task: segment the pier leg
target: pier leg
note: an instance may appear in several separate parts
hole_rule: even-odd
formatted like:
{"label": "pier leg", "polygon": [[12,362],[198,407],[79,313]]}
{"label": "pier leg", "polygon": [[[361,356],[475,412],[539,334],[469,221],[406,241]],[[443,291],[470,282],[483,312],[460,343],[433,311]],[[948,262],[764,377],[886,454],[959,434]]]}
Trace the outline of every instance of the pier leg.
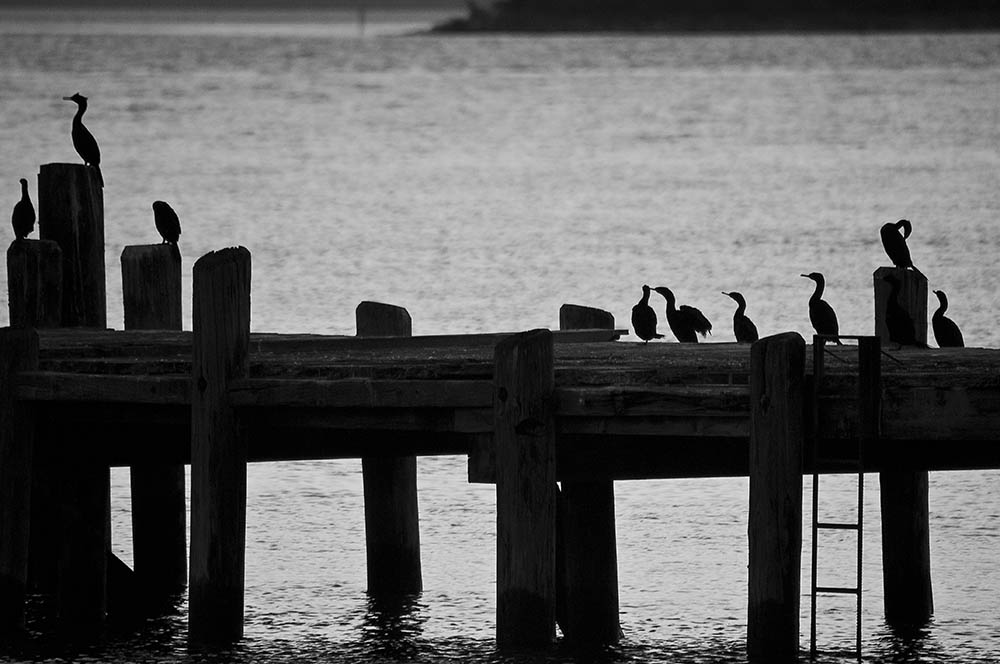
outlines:
{"label": "pier leg", "polygon": [[[563,481],[557,511],[558,566],[560,570],[557,609],[558,621],[566,640],[581,645],[609,644],[618,642],[621,634],[620,627],[614,499],[614,484],[612,480]],[[560,309],[560,329],[614,329],[614,316],[607,311],[565,303]]]}
{"label": "pier leg", "polygon": [[556,522],[555,431],[552,402],[554,388],[553,339],[549,330],[534,330],[511,336],[496,345],[494,357],[495,366],[494,433],[496,449],[497,524],[497,642],[501,649],[547,646],[554,639],[556,592],[555,572]]}
{"label": "pier leg", "polygon": [[[931,577],[928,490],[928,472],[902,469],[882,471],[879,477],[882,538],[883,579],[886,622],[892,626],[903,628],[922,625],[933,615],[933,597]],[[883,347],[892,350],[895,346],[889,341],[884,319],[890,286],[881,279],[887,274],[894,274],[902,286],[897,300],[914,320],[917,340],[927,343],[927,304],[928,288],[926,276],[910,270],[880,266],[873,275],[875,294],[875,333],[881,337]]]}
{"label": "pier leg", "polygon": [[803,404],[804,392],[805,342],[797,333],[786,333],[762,339],[751,346],[751,427],[749,481],[750,490],[749,519],[749,593],[747,651],[750,662],[795,662],[798,657],[802,528],[802,453],[804,438]]}
{"label": "pier leg", "polygon": [[[187,558],[184,466],[180,464],[162,464],[149,463],[130,467],[131,485],[134,569],[137,583],[145,603],[154,608],[167,607],[174,596],[183,590],[187,581]],[[125,246],[121,258],[125,329],[182,330],[181,263],[170,244]]]}
{"label": "pier leg", "polygon": [[14,241],[7,250],[7,264],[9,319],[11,327],[27,327],[42,328],[59,326],[61,315],[62,273],[62,255],[58,244],[52,241],[24,239]]}
{"label": "pier leg", "polygon": [[2,328],[0,332],[0,632],[22,628],[24,624],[24,607],[28,568],[32,461],[34,441],[33,417],[30,408],[15,399],[13,376],[19,371],[36,369],[38,365],[38,338],[33,329]]}
{"label": "pier leg", "polygon": [[[420,555],[416,460],[415,456],[366,456],[362,458],[364,492],[368,593],[374,596],[390,596],[422,592]],[[411,317],[404,307],[366,301],[359,304],[356,310],[357,336],[412,336]]]}
{"label": "pier leg", "polygon": [[242,637],[245,566],[246,488],[247,447],[234,410],[229,402],[228,389],[231,380],[247,378],[249,371],[250,278],[251,274],[250,252],[239,247],[208,253],[194,264],[193,298],[191,528],[189,637],[194,642],[231,642]]}

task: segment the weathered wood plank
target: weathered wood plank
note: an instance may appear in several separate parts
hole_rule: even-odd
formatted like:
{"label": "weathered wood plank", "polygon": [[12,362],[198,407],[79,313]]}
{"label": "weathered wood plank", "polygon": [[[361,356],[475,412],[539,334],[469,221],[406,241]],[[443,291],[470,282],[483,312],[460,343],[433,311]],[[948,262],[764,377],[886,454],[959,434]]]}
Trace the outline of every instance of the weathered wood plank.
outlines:
{"label": "weathered wood plank", "polygon": [[7,250],[8,304],[10,326],[15,327],[54,327],[60,324],[62,312],[62,255],[58,244],[52,241],[23,239],[14,241]]}
{"label": "weathered wood plank", "polygon": [[373,380],[364,378],[335,380],[280,379],[251,379],[234,383],[230,390],[231,402],[238,407],[262,406],[346,408],[449,408],[491,407],[493,388],[492,381],[420,380]]}
{"label": "weathered wood plank", "polygon": [[191,403],[191,378],[187,376],[99,375],[58,372],[36,372],[22,372],[18,377],[16,390],[17,398],[26,401],[99,402],[145,404],[173,404],[182,405]]}
{"label": "weathered wood plank", "polygon": [[120,257],[122,273],[124,323],[127,330],[170,330],[181,331],[182,325],[181,262],[174,246],[167,244],[125,246]]}

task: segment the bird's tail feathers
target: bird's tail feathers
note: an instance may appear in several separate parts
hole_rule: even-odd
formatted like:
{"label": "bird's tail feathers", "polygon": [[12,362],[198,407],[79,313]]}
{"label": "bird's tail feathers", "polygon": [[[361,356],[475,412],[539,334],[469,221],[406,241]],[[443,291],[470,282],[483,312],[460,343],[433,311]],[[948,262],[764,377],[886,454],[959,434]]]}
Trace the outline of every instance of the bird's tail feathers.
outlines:
{"label": "bird's tail feathers", "polygon": [[168,242],[167,244],[170,246],[172,255],[177,262],[181,262],[181,256],[177,242]]}
{"label": "bird's tail feathers", "polygon": [[100,187],[103,188],[104,184],[103,176],[99,164],[90,164],[95,170]]}

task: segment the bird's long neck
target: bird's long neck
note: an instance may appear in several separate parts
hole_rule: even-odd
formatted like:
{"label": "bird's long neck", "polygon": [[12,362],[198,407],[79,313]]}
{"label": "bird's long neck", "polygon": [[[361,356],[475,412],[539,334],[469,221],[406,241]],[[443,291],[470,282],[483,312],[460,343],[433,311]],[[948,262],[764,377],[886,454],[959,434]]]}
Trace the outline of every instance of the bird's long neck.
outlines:
{"label": "bird's long neck", "polygon": [[643,293],[639,303],[642,305],[648,305],[648,301],[650,296],[650,289],[643,289]]}
{"label": "bird's long neck", "polygon": [[667,303],[667,311],[672,312],[676,311],[675,302],[675,297],[671,291],[667,291],[665,295]]}
{"label": "bird's long neck", "polygon": [[944,315],[948,308],[948,303],[947,296],[943,293],[938,293],[939,304],[939,308],[934,314],[935,317]]}
{"label": "bird's long neck", "polygon": [[28,186],[26,181],[21,183],[21,192],[22,200],[25,201],[29,200]]}
{"label": "bird's long neck", "polygon": [[821,279],[818,280],[816,280],[816,284],[814,292],[810,299],[811,301],[815,301],[820,300],[824,292],[825,286],[825,282]]}
{"label": "bird's long neck", "polygon": [[745,313],[746,305],[745,301],[741,301],[737,300],[738,307],[733,316],[736,318],[742,317]]}
{"label": "bird's long neck", "polygon": [[82,118],[87,109],[87,105],[86,102],[79,102],[76,114],[74,115],[73,122],[74,125],[78,125],[82,122]]}

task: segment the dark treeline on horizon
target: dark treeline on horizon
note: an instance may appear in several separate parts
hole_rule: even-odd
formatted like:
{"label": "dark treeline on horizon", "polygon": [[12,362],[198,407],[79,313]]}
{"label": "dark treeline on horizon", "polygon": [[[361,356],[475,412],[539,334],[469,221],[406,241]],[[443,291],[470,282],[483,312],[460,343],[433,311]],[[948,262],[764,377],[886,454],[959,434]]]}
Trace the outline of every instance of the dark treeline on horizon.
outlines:
{"label": "dark treeline on horizon", "polygon": [[[962,11],[1000,11],[1000,0],[500,0],[496,6],[514,10],[529,10],[568,13],[581,11],[615,13],[629,12],[655,14],[675,12],[679,10],[690,12],[751,12],[761,10],[793,11],[798,13],[815,12],[927,11],[943,12]],[[480,2],[481,7],[486,8],[490,3]]]}

